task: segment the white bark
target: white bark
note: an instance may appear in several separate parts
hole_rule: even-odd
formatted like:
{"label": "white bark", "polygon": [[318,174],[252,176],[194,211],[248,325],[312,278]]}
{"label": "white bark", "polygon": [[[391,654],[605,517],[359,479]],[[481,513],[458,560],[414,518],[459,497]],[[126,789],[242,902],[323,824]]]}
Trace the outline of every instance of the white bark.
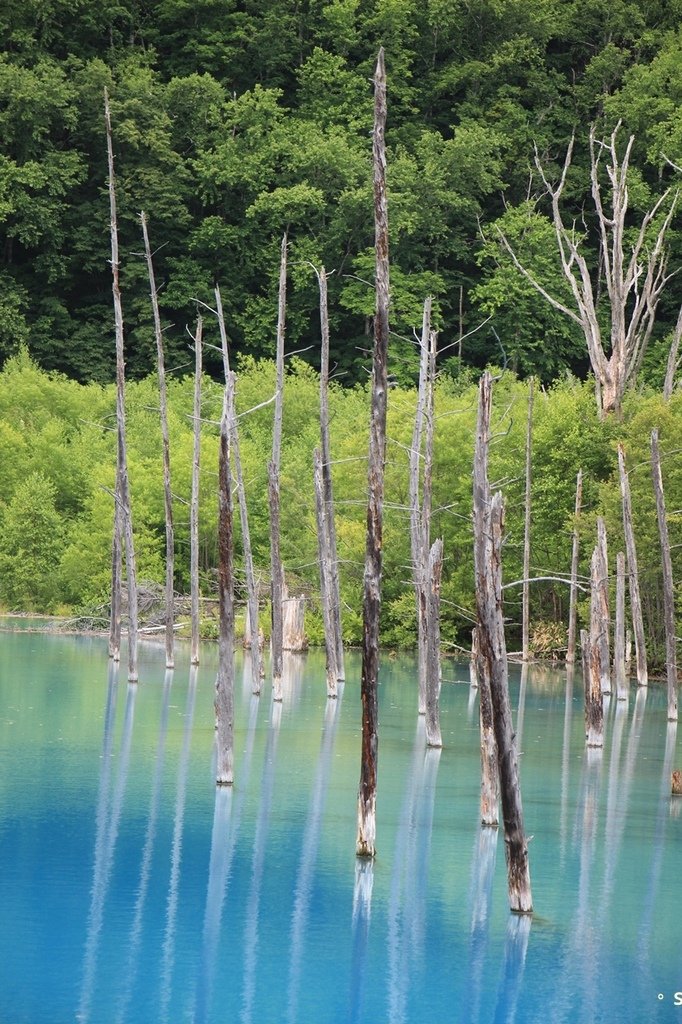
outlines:
{"label": "white bark", "polygon": [[638,685],[643,687],[648,685],[648,674],[646,649],[639,584],[637,556],[632,518],[632,512],[629,480],[626,470],[623,444],[618,444],[618,452],[619,474],[622,499],[623,521],[628,569],[628,579],[635,645]]}
{"label": "white bark", "polygon": [[681,305],[675,328],[673,334],[667,365],[663,391],[663,396],[666,401],[669,401],[672,395],[675,384],[675,378],[680,366],[682,359],[680,356],[680,347],[682,340],[682,307]]}
{"label": "white bark", "polygon": [[281,244],[276,352],[276,383],[273,430],[272,457],[269,468],[270,539],[271,559],[271,598],[272,620],[271,636],[272,678],[275,701],[282,701],[282,691],[281,687],[283,638],[282,608],[284,581],[284,574],[280,551],[280,471],[283,409],[284,365],[284,353],[286,306],[287,244],[286,232]]}
{"label": "white bark", "polygon": [[626,673],[625,638],[625,558],[624,552],[619,552],[616,557],[616,602],[615,615],[613,673],[617,699],[620,701],[628,699],[628,682]]}
{"label": "white bark", "polygon": [[579,523],[582,505],[582,468],[577,476],[571,566],[571,580],[568,634],[566,664],[574,664],[576,649],[577,622],[578,572],[580,546]]}
{"label": "white bark", "polygon": [[316,513],[318,544],[318,557],[320,569],[320,589],[325,638],[327,697],[336,698],[338,674],[337,659],[337,638],[333,616],[333,602],[330,595],[331,581],[331,556],[324,507],[324,488],[322,476],[322,455],[317,447],[314,451],[314,480],[316,503]]}
{"label": "white bark", "polygon": [[202,347],[203,325],[202,318],[198,316],[195,337],[195,369],[193,415],[193,453],[190,510],[190,581],[191,603],[191,640],[190,663],[196,666],[199,662],[199,640],[200,624],[199,601],[199,504],[201,441],[201,399],[202,377]]}
{"label": "white bark", "polygon": [[426,697],[425,718],[427,747],[441,748],[442,744],[439,711],[440,671],[440,589],[442,573],[443,551],[443,539],[437,539],[432,546],[429,557],[428,570],[427,634],[426,655]]}
{"label": "white bark", "polygon": [[522,603],[522,661],[527,662],[530,656],[529,634],[530,630],[530,550],[531,506],[532,456],[532,426],[534,387],[534,381],[531,377],[529,384],[527,419],[525,463],[525,503],[524,526]]}

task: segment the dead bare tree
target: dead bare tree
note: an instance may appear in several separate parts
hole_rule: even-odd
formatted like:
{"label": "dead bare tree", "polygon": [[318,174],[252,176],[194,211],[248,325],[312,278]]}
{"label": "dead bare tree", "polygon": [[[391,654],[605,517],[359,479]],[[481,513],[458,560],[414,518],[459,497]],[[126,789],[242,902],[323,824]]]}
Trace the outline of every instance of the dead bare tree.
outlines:
{"label": "dead bare tree", "polygon": [[666,668],[668,711],[668,720],[677,722],[678,714],[677,689],[677,665],[675,623],[675,605],[674,584],[669,535],[668,531],[658,435],[658,430],[654,429],[651,434],[651,465],[653,485],[656,501],[658,526],[662,560],[664,619],[666,647]]}
{"label": "dead bare tree", "polygon": [[280,549],[280,473],[283,405],[285,322],[286,312],[287,237],[285,232],[281,245],[276,352],[276,383],[273,430],[272,457],[268,468],[269,486],[271,569],[271,637],[272,679],[275,701],[282,701],[283,608],[284,575]]}
{"label": "dead bare tree", "polygon": [[219,658],[215,696],[217,758],[216,781],[217,785],[231,785],[234,780],[234,753],[233,749],[234,727],[234,562],[233,513],[231,491],[231,475],[229,445],[230,425],[229,398],[229,386],[226,380],[223,401],[223,407],[220,425],[218,478],[219,482],[218,525],[218,577],[219,627],[218,648]]}
{"label": "dead bare tree", "polygon": [[604,631],[608,629],[608,620],[604,620],[604,610],[601,598],[601,586],[604,570],[603,555],[598,543],[593,552],[591,563],[591,610],[589,635],[582,633],[584,659],[583,663],[585,694],[586,743],[588,747],[603,747],[603,695],[602,676],[604,671],[602,638]]}
{"label": "dead bare tree", "polygon": [[330,594],[331,580],[331,561],[332,557],[329,545],[328,525],[325,519],[322,456],[319,448],[315,448],[313,460],[314,464],[314,482],[316,502],[316,517],[318,544],[318,557],[320,569],[320,590],[324,624],[326,663],[327,693],[328,698],[337,698],[338,669],[337,662],[338,651],[337,636],[333,619],[333,599]]}
{"label": "dead bare tree", "polygon": [[568,632],[566,663],[571,665],[575,663],[577,619],[578,573],[580,547],[579,522],[582,506],[582,468],[577,474],[574,522],[572,546],[570,594]]}
{"label": "dead bare tree", "polygon": [[[596,592],[592,596],[598,603],[598,632],[593,634],[591,638],[593,645],[597,646],[599,652],[600,680],[602,693],[607,694],[611,693],[610,652],[610,630],[608,558],[606,527],[603,517],[598,517],[597,522],[598,579],[596,583]],[[593,581],[593,591],[595,586]]]}
{"label": "dead bare tree", "polygon": [[378,53],[374,79],[373,185],[375,232],[375,288],[376,294],[368,467],[368,501],[363,603],[363,632],[361,682],[362,728],[361,775],[358,795],[356,856],[374,858],[376,851],[376,794],[378,747],[378,705],[379,623],[381,599],[382,541],[387,402],[387,363],[389,328],[389,247],[385,136],[386,114],[386,79],[383,46]]}
{"label": "dead bare tree", "polygon": [[[575,138],[571,138],[558,184],[551,184],[536,149],[535,163],[551,201],[552,218],[563,275],[570,288],[574,305],[570,308],[543,287],[519,260],[503,233],[501,239],[518,269],[551,306],[571,319],[582,330],[595,379],[597,404],[602,416],[619,411],[626,387],[637,375],[653,329],[660,295],[671,276],[666,273],[667,258],[665,240],[677,203],[677,195],[667,190],[643,217],[634,242],[627,251],[629,233],[627,227],[629,205],[628,174],[634,136],[628,140],[622,158],[618,151],[619,122],[608,140],[597,140],[594,125],[589,134],[591,190],[598,229],[600,280],[595,284],[584,251],[584,234],[565,222],[561,204],[572,159]],[[603,338],[598,309],[601,281],[605,286],[609,309],[610,335],[608,346]],[[608,154],[606,170],[610,185],[609,209],[605,208],[602,196],[601,171],[602,152]],[[667,202],[668,208],[661,221],[662,212]]]}
{"label": "dead bare tree", "polygon": [[644,687],[648,685],[648,676],[646,648],[639,583],[638,566],[632,516],[632,507],[629,480],[626,470],[624,448],[621,442],[618,446],[618,455],[619,473],[622,502],[623,524],[627,559],[628,581],[635,645],[638,685]]}
{"label": "dead bare tree", "polygon": [[[138,678],[137,654],[138,636],[137,577],[129,485],[126,440],[125,383],[124,332],[122,305],[119,278],[119,255],[115,177],[111,119],[108,92],[104,89],[104,103],[109,183],[112,288],[115,322],[116,354],[116,381],[117,457],[116,502],[119,506],[119,512],[114,514],[114,531],[121,530],[125,542],[126,570],[128,590],[128,615],[129,659],[128,678],[130,682],[136,682]],[[114,539],[113,551],[115,555],[117,545]],[[112,598],[112,621],[115,601]]]}
{"label": "dead bare tree", "polygon": [[166,668],[174,668],[174,537],[173,502],[171,484],[170,445],[168,421],[167,394],[162,326],[161,322],[152,253],[149,238],[146,214],[142,211],[140,215],[149,281],[157,355],[157,367],[159,387],[160,413],[160,422],[161,428],[166,541],[165,626]]}
{"label": "dead bare tree", "polygon": [[429,554],[428,573],[428,592],[427,621],[428,625],[426,651],[426,696],[425,719],[427,747],[442,748],[442,741],[439,712],[440,666],[440,592],[443,558],[443,539],[436,539]]}
{"label": "dead bare tree", "polygon": [[530,630],[530,544],[531,510],[532,454],[532,421],[533,413],[534,381],[531,377],[529,384],[526,439],[525,466],[525,500],[524,523],[523,568],[522,601],[522,661],[527,662],[530,656],[529,634]]}
{"label": "dead bare tree", "polygon": [[425,538],[424,521],[420,493],[420,471],[429,367],[429,342],[432,300],[428,296],[424,303],[422,330],[420,342],[420,366],[415,415],[409,461],[410,529],[412,570],[415,589],[417,624],[418,680],[418,714],[424,714],[426,705],[426,656],[427,634],[427,567],[428,549],[425,550]]}
{"label": "dead bare tree", "polygon": [[196,666],[199,662],[200,617],[199,608],[199,504],[201,441],[201,408],[203,320],[198,316],[194,341],[195,351],[195,369],[193,411],[193,453],[190,510],[190,587],[191,609],[191,640],[190,663]]}
{"label": "dead bare tree", "polygon": [[623,552],[618,552],[616,559],[616,598],[614,634],[613,674],[617,700],[628,700],[628,692],[625,649],[626,643],[625,630],[625,556]]}
{"label": "dead bare tree", "polygon": [[681,305],[674,331],[668,358],[664,383],[663,396],[666,401],[669,401],[672,395],[675,384],[675,378],[682,362],[682,356],[680,356],[680,346],[682,342],[682,307]]}

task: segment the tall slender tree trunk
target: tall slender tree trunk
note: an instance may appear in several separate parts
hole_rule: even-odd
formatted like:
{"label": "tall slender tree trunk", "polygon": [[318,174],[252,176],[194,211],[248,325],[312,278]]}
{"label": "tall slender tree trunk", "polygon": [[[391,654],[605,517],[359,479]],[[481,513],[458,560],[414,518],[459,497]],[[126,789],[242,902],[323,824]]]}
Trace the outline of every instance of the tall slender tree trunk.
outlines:
{"label": "tall slender tree trunk", "polygon": [[260,694],[262,672],[262,653],[259,642],[259,594],[252,553],[247,503],[240,454],[239,432],[236,411],[236,379],[231,373],[229,364],[228,341],[220,289],[217,284],[214,291],[223,358],[225,382],[228,389],[228,412],[231,450],[236,482],[239,509],[247,593],[247,605],[249,621],[249,644],[252,672],[252,687],[254,695]]}
{"label": "tall slender tree trunk", "polygon": [[198,316],[195,337],[195,368],[193,414],[193,454],[190,511],[190,580],[191,602],[191,644],[190,659],[192,666],[199,663],[200,622],[199,601],[199,505],[201,442],[201,409],[203,320]]}
{"label": "tall slender tree trunk", "polygon": [[432,299],[428,296],[424,303],[422,330],[420,345],[420,367],[416,407],[409,461],[410,518],[411,558],[416,602],[418,669],[418,714],[425,714],[426,700],[427,622],[427,568],[428,548],[425,552],[424,537],[424,527],[420,494],[421,461],[429,364],[429,341]]}
{"label": "tall slender tree trunk", "polygon": [[668,711],[668,720],[677,722],[678,717],[677,682],[677,668],[674,583],[661,467],[658,430],[654,429],[651,434],[651,464],[653,485],[656,501],[658,524],[662,561],[664,617],[666,648],[666,668]]}
{"label": "tall slender tree trunk", "polygon": [[618,552],[616,559],[616,600],[614,634],[614,648],[613,671],[617,700],[622,701],[628,699],[628,691],[626,670],[625,641],[625,556],[623,552]]}
{"label": "tall slender tree trunk", "polygon": [[118,481],[118,456],[117,458],[116,485],[114,495],[114,506],[112,540],[112,557],[110,631],[108,652],[111,659],[115,662],[120,662],[122,590],[122,515],[120,505]]}
{"label": "tall slender tree trunk", "polygon": [[338,681],[345,680],[345,665],[341,613],[340,587],[331,466],[331,451],[329,427],[329,406],[328,399],[330,339],[328,309],[327,279],[325,268],[321,267],[319,274],[321,336],[320,403],[320,424],[324,513],[330,564],[329,593],[337,651],[335,661]]}
{"label": "tall slender tree trunk", "polygon": [[597,588],[595,598],[599,605],[598,621],[599,625],[598,633],[592,635],[592,643],[597,644],[599,652],[600,682],[602,693],[611,694],[610,647],[610,626],[607,540],[605,523],[603,517],[598,517],[597,522],[598,575]]}
{"label": "tall slender tree trunk", "polygon": [[625,465],[625,455],[623,445],[618,444],[618,461],[622,501],[624,533],[628,566],[628,579],[633,625],[637,666],[637,680],[639,686],[648,686],[648,679],[647,659],[639,582],[637,556],[632,518],[632,509],[629,482]]}
{"label": "tall slender tree trunk", "polygon": [[576,483],[575,509],[572,548],[568,635],[567,646],[566,663],[570,665],[574,664],[576,652],[577,618],[578,576],[580,545],[579,523],[582,506],[582,485],[583,477],[581,468],[578,473]]}
{"label": "tall slender tree trunk", "polygon": [[588,747],[603,747],[603,689],[602,684],[603,662],[603,647],[601,640],[604,629],[608,627],[608,621],[604,621],[604,610],[600,594],[603,571],[603,559],[598,544],[594,550],[591,562],[591,607],[590,630],[585,659],[587,672],[585,676],[585,706],[586,738]]}
{"label": "tall slender tree trunk", "polygon": [[534,381],[531,377],[529,384],[527,420],[525,464],[525,503],[524,526],[522,602],[522,661],[527,662],[530,656],[529,636],[530,632],[530,545],[531,511],[532,448],[532,426],[534,391]]}
{"label": "tall slender tree trunk", "polygon": [[276,383],[272,454],[272,458],[268,468],[269,489],[271,569],[271,622],[272,678],[275,701],[282,701],[283,603],[284,575],[280,549],[280,473],[283,406],[285,323],[286,313],[287,237],[286,232],[281,243],[276,354]]}
{"label": "tall slender tree trunk", "polygon": [[159,389],[164,491],[166,542],[165,620],[165,634],[166,668],[174,668],[174,535],[173,504],[171,484],[170,446],[168,421],[167,394],[162,328],[159,308],[152,253],[150,245],[146,215],[143,210],[140,215],[149,281],[157,355],[157,365]]}
{"label": "tall slender tree trunk", "polygon": [[132,518],[129,487],[126,442],[124,334],[123,315],[119,278],[119,259],[116,196],[111,120],[108,93],[105,88],[104,100],[109,182],[112,288],[115,322],[116,352],[117,418],[117,501],[120,506],[120,514],[125,547],[128,594],[128,617],[129,657],[128,680],[135,683],[138,679],[137,651],[138,641],[138,605],[137,580]]}
{"label": "tall slender tree trunk", "polygon": [[338,641],[333,614],[333,599],[331,595],[331,556],[324,505],[324,490],[321,451],[315,447],[314,454],[314,482],[316,502],[316,512],[318,547],[318,557],[320,569],[320,588],[325,637],[327,696],[334,699],[337,695],[338,666],[337,668]]}
{"label": "tall slender tree trunk", "polygon": [[215,701],[217,752],[217,765],[216,784],[221,785],[231,785],[234,780],[234,753],[233,748],[234,726],[234,585],[233,562],[233,514],[231,494],[231,476],[229,452],[229,406],[228,389],[226,383],[220,429],[219,450],[218,588],[219,606],[219,639],[218,643],[219,663],[216,684]]}
{"label": "tall slender tree trunk", "polygon": [[482,660],[489,675],[492,708],[505,836],[509,904],[512,911],[518,913],[532,913],[532,902],[527,843],[524,827],[517,752],[509,697],[507,659],[502,606],[502,575],[501,554],[504,515],[502,494],[498,492],[491,498],[488,477],[488,450],[492,396],[492,379],[488,371],[481,378],[474,464],[474,553],[478,633]]}
{"label": "tall slender tree trunk", "polygon": [[440,592],[443,557],[443,539],[437,539],[432,546],[429,557],[428,574],[429,583],[428,594],[426,681],[426,701],[425,718],[427,747],[442,747],[442,742],[439,713],[440,665]]}
{"label": "tall slender tree trunk", "polygon": [[385,136],[386,114],[386,80],[383,48],[379,49],[374,79],[373,175],[375,234],[375,282],[376,294],[368,470],[368,502],[363,604],[363,633],[361,687],[362,715],[362,741],[361,772],[358,799],[356,852],[358,856],[373,858],[376,852],[376,792],[378,749],[378,706],[379,622],[381,598],[382,539],[387,400],[387,362],[389,327],[389,247]]}

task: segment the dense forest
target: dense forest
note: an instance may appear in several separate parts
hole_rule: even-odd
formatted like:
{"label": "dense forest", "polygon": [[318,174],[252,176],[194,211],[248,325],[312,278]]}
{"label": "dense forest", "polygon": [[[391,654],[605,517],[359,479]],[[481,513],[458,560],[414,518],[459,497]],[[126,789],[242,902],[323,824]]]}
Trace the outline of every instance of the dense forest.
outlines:
{"label": "dense forest", "polygon": [[[196,298],[210,303],[214,282],[221,282],[233,351],[260,359],[274,353],[278,249],[285,228],[291,237],[287,346],[314,365],[318,357],[317,284],[311,263],[329,270],[333,363],[345,385],[364,381],[373,303],[371,172],[372,65],[379,42],[386,48],[389,89],[388,145],[393,339],[390,367],[396,384],[408,385],[416,379],[418,356],[411,342],[425,294],[433,294],[442,370],[454,379],[463,368],[495,362],[549,383],[569,370],[583,378],[589,366],[577,325],[550,306],[516,270],[495,229],[500,225],[538,281],[560,295],[564,289],[545,189],[533,162],[534,145],[550,177],[557,180],[572,133],[577,143],[565,194],[567,217],[578,223],[598,276],[595,220],[589,205],[589,125],[606,134],[622,119],[624,140],[635,134],[629,180],[633,222],[679,177],[664,157],[680,164],[682,146],[682,1],[678,0],[424,0],[134,0],[6,0],[0,11],[0,360],[25,346],[39,365],[84,382],[112,380],[114,364],[102,95],[110,91],[116,153],[128,375],[141,379],[154,368],[154,341],[138,213],[146,210],[156,261],[169,367],[182,368],[188,360],[186,325],[194,320]],[[665,289],[640,379],[660,382],[682,295],[682,282],[676,277]],[[668,233],[671,268],[681,263],[682,237],[679,215]],[[460,338],[490,316],[484,327],[458,345]]]}

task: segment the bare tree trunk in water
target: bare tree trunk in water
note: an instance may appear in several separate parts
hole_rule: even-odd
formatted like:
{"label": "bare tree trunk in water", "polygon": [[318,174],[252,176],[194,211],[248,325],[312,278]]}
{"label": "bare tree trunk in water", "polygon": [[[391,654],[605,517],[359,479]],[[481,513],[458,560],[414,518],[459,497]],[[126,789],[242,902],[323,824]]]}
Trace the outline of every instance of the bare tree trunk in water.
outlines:
{"label": "bare tree trunk in water", "polygon": [[115,320],[116,353],[117,415],[117,501],[120,506],[121,523],[125,546],[128,595],[128,615],[129,657],[128,680],[135,683],[138,679],[137,651],[138,641],[138,605],[137,580],[126,449],[124,331],[122,306],[119,279],[119,256],[113,146],[108,92],[105,88],[104,100],[109,182],[112,290]]}
{"label": "bare tree trunk in water", "polygon": [[109,656],[114,662],[120,662],[121,620],[122,592],[122,531],[118,481],[118,458],[117,461],[116,485],[114,495],[114,510],[112,540],[111,610],[110,617]]}
{"label": "bare tree trunk in water", "polygon": [[157,364],[159,388],[164,490],[166,545],[165,618],[165,634],[166,668],[174,668],[174,537],[173,504],[171,484],[170,449],[163,336],[152,255],[149,239],[146,215],[142,211],[140,217],[142,228],[149,281],[157,352]]}
{"label": "bare tree trunk in water", "polygon": [[625,644],[625,556],[623,552],[619,552],[616,557],[616,600],[614,634],[614,648],[613,671],[617,700],[628,700],[628,689],[626,671]]}
{"label": "bare tree trunk in water", "polygon": [[363,634],[361,688],[362,714],[362,741],[361,772],[358,799],[356,855],[373,858],[376,853],[376,792],[378,749],[378,705],[379,623],[381,599],[382,535],[387,399],[387,361],[389,326],[389,250],[385,136],[386,112],[386,82],[383,47],[379,49],[374,79],[374,113],[373,158],[375,236],[375,279],[376,296],[368,469],[368,503],[363,605]]}
{"label": "bare tree trunk in water", "polygon": [[589,639],[587,643],[587,650],[584,656],[587,672],[585,679],[585,704],[586,738],[588,747],[603,747],[603,689],[602,685],[603,663],[603,647],[601,640],[604,629],[608,627],[608,620],[604,622],[604,611],[600,593],[604,567],[599,545],[594,550],[591,562],[591,611]]}
{"label": "bare tree trunk in water", "polygon": [[319,448],[314,449],[314,479],[316,503],[316,512],[318,543],[318,556],[320,568],[320,590],[323,615],[325,639],[327,692],[328,698],[337,698],[338,669],[336,660],[338,651],[337,638],[333,616],[332,600],[330,592],[331,586],[331,554],[329,548],[329,540],[324,508],[324,488],[322,476],[322,458]]}
{"label": "bare tree trunk in water", "polygon": [[443,539],[437,539],[432,546],[429,559],[428,574],[429,585],[428,593],[427,640],[426,680],[426,707],[425,718],[427,746],[441,748],[442,742],[439,715],[440,666],[440,591],[443,556]]}
{"label": "bare tree trunk in water", "polygon": [[527,662],[530,657],[529,635],[530,629],[530,539],[531,517],[531,485],[532,463],[532,425],[534,390],[534,382],[532,377],[529,383],[525,462],[525,503],[524,526],[522,602],[522,661]]}
{"label": "bare tree trunk in water", "polygon": [[263,674],[262,653],[259,642],[259,596],[253,561],[247,505],[240,454],[239,433],[236,411],[236,377],[230,372],[227,334],[220,289],[217,283],[214,290],[221,343],[225,381],[228,388],[228,410],[231,451],[236,481],[239,508],[247,592],[247,602],[250,636],[249,643],[252,671],[252,692],[259,696]]}
{"label": "bare tree trunk in water", "polygon": [[217,765],[216,784],[221,785],[231,785],[234,780],[233,764],[234,704],[234,589],[233,566],[233,516],[231,494],[231,476],[229,454],[229,418],[227,389],[226,385],[220,430],[219,449],[219,510],[218,535],[219,657],[215,699],[217,752]]}
{"label": "bare tree trunk in water", "polygon": [[270,517],[271,579],[271,598],[272,620],[271,626],[272,678],[275,701],[282,701],[282,667],[283,633],[282,609],[284,578],[280,549],[280,474],[284,373],[284,350],[286,305],[287,233],[282,238],[279,285],[276,360],[276,384],[273,435],[272,458],[268,468]]}
{"label": "bare tree trunk in water", "polygon": [[426,702],[427,620],[427,567],[428,549],[425,550],[423,520],[420,496],[420,468],[429,364],[429,340],[432,299],[428,297],[424,304],[422,331],[420,345],[420,366],[416,408],[409,462],[410,523],[411,557],[416,602],[418,669],[418,714],[425,714]]}
{"label": "bare tree trunk in water", "polygon": [[579,522],[582,506],[582,468],[577,474],[573,537],[572,548],[569,617],[566,663],[570,665],[574,664],[576,652],[577,620],[577,606],[578,586],[577,581],[579,562],[580,543],[579,528]]}
{"label": "bare tree trunk in water", "polygon": [[668,721],[677,721],[678,715],[677,690],[677,658],[676,651],[674,583],[661,468],[658,435],[658,430],[654,429],[651,434],[651,463],[653,484],[656,500],[657,514],[662,560],[664,615],[666,646],[666,667],[668,710]]}
{"label": "bare tree trunk in water", "polygon": [[635,644],[637,667],[637,680],[639,686],[648,686],[647,657],[643,622],[636,549],[632,519],[632,511],[629,482],[625,465],[625,455],[623,445],[618,444],[618,460],[623,512],[623,521],[628,567],[628,578]]}
{"label": "bare tree trunk in water", "polygon": [[190,512],[190,579],[191,601],[191,642],[190,663],[196,666],[199,662],[199,643],[200,623],[199,600],[199,504],[201,441],[201,409],[203,320],[198,316],[195,337],[195,370],[193,416],[193,455]]}
{"label": "bare tree trunk in water", "polygon": [[591,639],[593,644],[597,643],[599,650],[600,676],[602,693],[611,694],[610,645],[610,621],[607,540],[605,523],[603,517],[598,517],[597,522],[599,573],[598,587],[596,596],[599,603],[599,631],[597,636],[593,635]]}
{"label": "bare tree trunk in water", "polygon": [[502,494],[498,492],[491,499],[488,477],[488,450],[492,396],[492,380],[488,371],[481,378],[474,466],[474,554],[478,629],[481,657],[489,676],[505,838],[509,904],[513,913],[532,913],[532,901],[527,844],[524,827],[517,753],[509,698],[507,661],[502,604],[502,576],[501,553],[504,515]]}
{"label": "bare tree trunk in water", "polygon": [[338,681],[345,681],[345,673],[337,547],[331,466],[331,451],[329,429],[328,385],[329,377],[329,349],[330,345],[327,290],[327,279],[325,270],[322,266],[319,273],[321,336],[320,405],[320,420],[323,494],[325,519],[330,561],[329,599],[331,604],[337,653],[335,661]]}

